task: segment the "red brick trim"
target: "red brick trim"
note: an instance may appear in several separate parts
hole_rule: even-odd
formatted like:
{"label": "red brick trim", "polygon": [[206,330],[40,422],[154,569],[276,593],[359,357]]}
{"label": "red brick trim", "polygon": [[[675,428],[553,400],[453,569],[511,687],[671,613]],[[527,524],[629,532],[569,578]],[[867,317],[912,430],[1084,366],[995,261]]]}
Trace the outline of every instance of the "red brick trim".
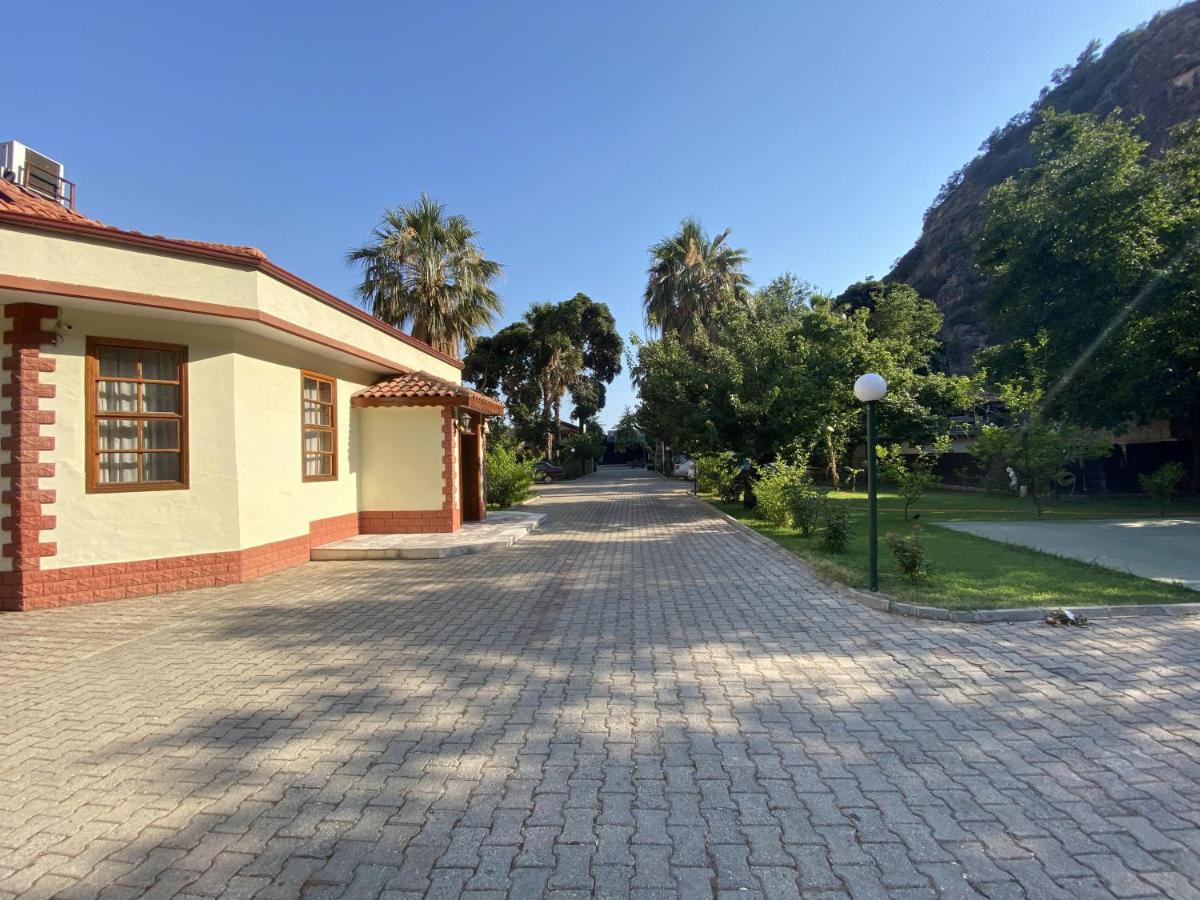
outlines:
{"label": "red brick trim", "polygon": [[8,382],[0,387],[0,395],[9,398],[9,409],[0,412],[0,421],[9,424],[10,434],[0,442],[7,458],[0,465],[0,475],[9,478],[9,487],[0,498],[9,505],[9,514],[0,523],[8,538],[0,549],[3,556],[12,559],[12,568],[0,581],[0,610],[20,609],[25,585],[41,571],[41,559],[57,554],[57,544],[42,539],[42,532],[54,529],[57,520],[44,507],[54,504],[55,492],[41,489],[40,479],[54,477],[55,463],[41,461],[41,452],[54,450],[54,437],[41,434],[41,426],[55,424],[54,410],[40,408],[43,401],[55,398],[55,385],[40,383],[41,374],[55,371],[56,359],[42,355],[41,346],[56,343],[56,333],[43,327],[44,319],[57,320],[58,307],[32,303],[15,303],[4,306],[4,315],[12,320],[11,328],[3,333],[3,342],[11,347],[2,361],[2,368],[10,373]]}
{"label": "red brick trim", "polygon": [[459,438],[456,409],[446,408],[443,413],[443,511],[449,513],[451,525],[449,531],[457,531],[461,528],[462,520],[460,481],[461,475],[459,461]]}
{"label": "red brick trim", "polygon": [[58,607],[244,582],[293,566],[309,562],[311,547],[358,534],[358,513],[312,521],[308,534],[242,550],[127,562],[25,572],[18,578],[16,572],[4,573],[3,584],[6,591],[13,586],[19,587],[18,605],[10,608],[27,610]]}
{"label": "red brick trim", "polygon": [[382,510],[378,511],[363,511],[358,514],[359,534],[449,533],[455,530],[452,514],[445,510],[419,510],[413,511]]}

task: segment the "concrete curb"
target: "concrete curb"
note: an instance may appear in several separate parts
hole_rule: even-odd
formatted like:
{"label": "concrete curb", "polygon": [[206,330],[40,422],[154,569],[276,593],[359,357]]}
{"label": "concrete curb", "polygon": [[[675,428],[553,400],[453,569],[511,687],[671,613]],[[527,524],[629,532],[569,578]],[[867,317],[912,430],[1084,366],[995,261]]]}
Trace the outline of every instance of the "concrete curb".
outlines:
{"label": "concrete curb", "polygon": [[[885,594],[865,592],[820,574],[803,559],[702,498],[690,495],[740,530],[747,537],[798,563],[814,577],[860,605],[870,609],[918,619],[966,624],[987,624],[1009,622],[1040,622],[1057,607],[1037,607],[979,610],[954,610],[905,602]],[[1071,611],[1088,619],[1127,618],[1150,616],[1183,616],[1200,614],[1200,602],[1192,603],[1112,606],[1071,606]]]}

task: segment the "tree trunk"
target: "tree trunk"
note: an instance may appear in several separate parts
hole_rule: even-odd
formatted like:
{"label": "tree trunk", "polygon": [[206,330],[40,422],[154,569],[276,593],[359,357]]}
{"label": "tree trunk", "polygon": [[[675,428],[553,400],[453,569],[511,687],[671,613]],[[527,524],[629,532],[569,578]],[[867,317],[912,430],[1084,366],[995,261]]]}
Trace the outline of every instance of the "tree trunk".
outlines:
{"label": "tree trunk", "polygon": [[838,471],[838,463],[836,451],[833,440],[832,433],[826,432],[827,444],[827,454],[830,477],[832,489],[836,491],[840,490],[840,479]]}

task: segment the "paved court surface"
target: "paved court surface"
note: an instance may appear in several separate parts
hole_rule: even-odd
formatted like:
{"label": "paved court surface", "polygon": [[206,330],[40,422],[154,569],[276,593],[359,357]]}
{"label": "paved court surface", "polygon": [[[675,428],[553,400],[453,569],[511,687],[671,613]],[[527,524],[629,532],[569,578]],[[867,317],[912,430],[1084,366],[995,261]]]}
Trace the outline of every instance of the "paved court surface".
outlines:
{"label": "paved court surface", "polygon": [[660,478],[624,468],[551,488],[536,508],[550,513],[544,526],[506,553],[410,562],[317,563],[249,585],[0,618],[0,896],[504,897],[966,897],[1195,897],[1200,879],[1200,623],[1195,619],[1116,620],[1073,631],[1026,624],[971,626],[897,618],[845,603],[784,556],[750,539]]}
{"label": "paved court surface", "polygon": [[1200,518],[1153,518],[1132,520],[1094,520],[1067,522],[1023,521],[937,523],[941,527],[966,532],[994,540],[1025,546],[1048,553],[1092,563],[1156,580],[1173,582],[1200,592]]}

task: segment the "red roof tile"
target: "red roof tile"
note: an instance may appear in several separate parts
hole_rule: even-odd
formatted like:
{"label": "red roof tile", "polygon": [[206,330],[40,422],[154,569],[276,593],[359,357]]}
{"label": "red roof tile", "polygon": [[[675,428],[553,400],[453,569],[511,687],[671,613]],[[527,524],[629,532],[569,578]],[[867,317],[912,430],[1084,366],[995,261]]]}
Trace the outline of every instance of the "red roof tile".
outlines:
{"label": "red roof tile", "polygon": [[162,237],[158,235],[145,235],[141,232],[117,228],[87,217],[76,211],[44,197],[17,184],[0,179],[0,212],[47,221],[108,230],[116,234],[134,235],[162,240],[185,246],[234,254],[257,260],[266,260],[265,255],[258,248]]}
{"label": "red roof tile", "polygon": [[434,405],[461,406],[490,415],[500,415],[503,411],[503,404],[484,394],[422,372],[413,372],[386,378],[367,388],[361,389],[352,396],[352,405],[356,407]]}

